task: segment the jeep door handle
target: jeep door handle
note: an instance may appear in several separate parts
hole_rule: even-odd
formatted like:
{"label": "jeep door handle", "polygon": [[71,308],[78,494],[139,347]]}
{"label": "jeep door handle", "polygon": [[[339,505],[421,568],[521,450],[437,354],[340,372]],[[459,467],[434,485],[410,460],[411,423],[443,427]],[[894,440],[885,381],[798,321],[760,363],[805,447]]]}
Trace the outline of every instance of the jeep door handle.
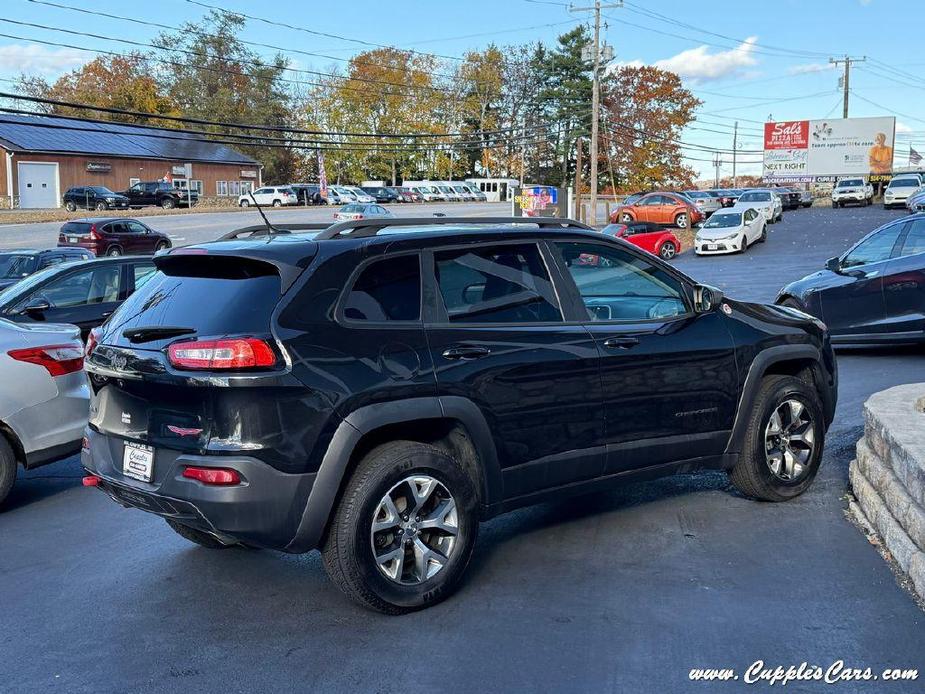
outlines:
{"label": "jeep door handle", "polygon": [[465,345],[446,349],[442,354],[445,359],[452,360],[469,360],[481,358],[490,354],[490,348],[479,346],[471,346]]}
{"label": "jeep door handle", "polygon": [[608,349],[629,349],[639,344],[638,338],[629,336],[623,336],[619,337],[615,337],[607,338],[603,343],[604,347]]}

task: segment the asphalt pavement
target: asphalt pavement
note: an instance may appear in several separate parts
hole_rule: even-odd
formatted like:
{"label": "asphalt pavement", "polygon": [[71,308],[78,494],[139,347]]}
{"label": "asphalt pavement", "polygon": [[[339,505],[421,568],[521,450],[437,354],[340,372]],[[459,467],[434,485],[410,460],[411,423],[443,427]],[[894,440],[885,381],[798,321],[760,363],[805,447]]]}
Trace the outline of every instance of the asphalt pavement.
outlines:
{"label": "asphalt pavement", "polygon": [[[848,464],[862,429],[861,406],[871,393],[896,384],[925,380],[923,348],[840,351],[840,395],[819,478],[804,496],[784,504],[756,503],[734,493],[722,473],[683,475],[510,513],[484,524],[467,580],[455,597],[430,610],[398,618],[383,617],[352,605],[325,579],[317,553],[299,556],[243,549],[212,551],[188,544],[156,517],[117,506],[96,490],[82,488],[76,458],[34,471],[18,482],[0,519],[0,691],[5,692],[410,692],[580,691],[659,692],[763,691],[768,684],[690,682],[692,668],[744,668],[761,659],[768,667],[843,662],[850,668],[917,668],[921,674],[916,682],[790,683],[785,691],[921,692],[925,678],[925,617],[876,550],[845,517]],[[685,272],[742,299],[771,301],[781,285],[816,269],[870,229],[901,214],[878,209],[813,209],[785,213],[784,221],[771,227],[768,241],[739,256],[697,258],[686,252],[675,261]],[[217,225],[182,233],[215,235],[225,223],[204,217],[189,223]]]}

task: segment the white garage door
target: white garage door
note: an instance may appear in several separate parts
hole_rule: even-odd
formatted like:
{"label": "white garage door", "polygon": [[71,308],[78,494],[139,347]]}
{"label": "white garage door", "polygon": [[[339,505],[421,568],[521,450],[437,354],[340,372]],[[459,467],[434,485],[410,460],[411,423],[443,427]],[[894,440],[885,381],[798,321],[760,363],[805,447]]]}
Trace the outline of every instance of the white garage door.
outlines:
{"label": "white garage door", "polygon": [[18,162],[18,181],[20,208],[50,208],[59,207],[60,203],[58,193],[58,163]]}

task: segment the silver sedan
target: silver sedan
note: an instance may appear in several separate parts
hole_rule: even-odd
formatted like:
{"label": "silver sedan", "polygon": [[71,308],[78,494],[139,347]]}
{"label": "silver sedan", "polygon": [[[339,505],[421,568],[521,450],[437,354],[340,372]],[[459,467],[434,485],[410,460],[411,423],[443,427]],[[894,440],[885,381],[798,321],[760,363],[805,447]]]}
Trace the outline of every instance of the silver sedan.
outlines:
{"label": "silver sedan", "polygon": [[0,504],[8,496],[16,477],[19,464],[29,469],[61,459],[79,451],[88,418],[89,391],[83,367],[84,348],[78,327],[72,325],[35,323],[21,324],[0,319]]}
{"label": "silver sedan", "polygon": [[334,220],[338,222],[382,218],[391,218],[395,216],[390,210],[378,204],[370,203],[352,203],[344,206],[334,214]]}

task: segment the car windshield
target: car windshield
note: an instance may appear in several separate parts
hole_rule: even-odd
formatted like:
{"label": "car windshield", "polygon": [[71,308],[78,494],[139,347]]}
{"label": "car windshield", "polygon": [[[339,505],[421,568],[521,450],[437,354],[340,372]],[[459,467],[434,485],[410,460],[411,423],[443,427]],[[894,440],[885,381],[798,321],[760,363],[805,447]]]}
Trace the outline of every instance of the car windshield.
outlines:
{"label": "car windshield", "polygon": [[910,178],[902,178],[898,179],[893,179],[890,183],[888,187],[890,188],[909,187],[919,187],[920,183],[918,180]]}
{"label": "car windshield", "polygon": [[102,195],[115,195],[115,193],[106,187],[102,186],[92,186],[91,189],[96,193]]}
{"label": "car windshield", "polygon": [[742,217],[741,214],[727,213],[716,213],[710,217],[708,221],[703,226],[704,229],[717,228],[726,228],[740,226]]}
{"label": "car windshield", "polygon": [[365,205],[353,204],[349,204],[342,207],[340,211],[348,213],[354,213],[363,212],[365,208]]}
{"label": "car windshield", "polygon": [[865,185],[861,179],[846,179],[838,182],[837,187],[859,187]]}
{"label": "car windshield", "polygon": [[754,192],[748,192],[741,195],[738,199],[739,202],[763,202],[771,200],[771,192],[764,192],[756,191]]}
{"label": "car windshield", "polygon": [[33,272],[36,262],[36,256],[27,254],[12,254],[2,253],[0,256],[0,279],[4,280],[11,279],[19,279],[27,276]]}

